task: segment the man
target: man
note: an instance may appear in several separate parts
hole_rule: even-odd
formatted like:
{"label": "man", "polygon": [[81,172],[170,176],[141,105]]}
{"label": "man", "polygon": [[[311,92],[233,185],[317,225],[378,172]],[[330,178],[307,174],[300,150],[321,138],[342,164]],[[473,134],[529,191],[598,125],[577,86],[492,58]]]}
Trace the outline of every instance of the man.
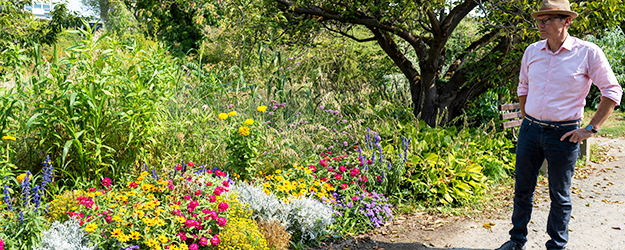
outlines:
{"label": "man", "polygon": [[[531,15],[537,20],[541,38],[546,39],[532,44],[526,49],[522,59],[518,89],[522,115],[524,119],[519,134],[517,149],[515,195],[512,219],[513,227],[510,231],[510,240],[498,249],[503,250],[523,250],[528,232],[527,225],[530,220],[533,204],[533,197],[539,170],[545,158],[548,162],[548,178],[551,203],[547,226],[547,231],[551,238],[546,244],[546,249],[564,249],[568,239],[568,228],[572,207],[569,190],[579,152],[579,144],[585,139],[594,135],[620,102],[623,92],[602,50],[594,44],[569,36],[568,29],[572,20],[579,14],[571,10],[568,0],[543,0],[540,10]],[[599,87],[602,97],[596,113],[588,125],[580,128],[585,101],[592,82]]]}

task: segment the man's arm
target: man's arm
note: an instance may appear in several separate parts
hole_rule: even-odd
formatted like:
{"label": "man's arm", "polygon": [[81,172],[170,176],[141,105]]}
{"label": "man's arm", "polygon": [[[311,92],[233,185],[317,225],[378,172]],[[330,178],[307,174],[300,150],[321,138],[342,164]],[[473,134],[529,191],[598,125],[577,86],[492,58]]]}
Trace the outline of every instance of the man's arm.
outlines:
{"label": "man's arm", "polygon": [[525,106],[527,98],[527,95],[522,95],[524,96],[519,96],[519,100],[522,117],[520,118],[524,119],[525,117]]}
{"label": "man's arm", "polygon": [[[617,103],[612,100],[608,98],[604,98],[602,97],[598,107],[597,111],[589,123],[594,126],[593,127],[598,129],[607,119],[610,116],[617,104]],[[588,131],[584,128],[579,128],[581,129],[574,130],[567,133],[562,137],[561,136],[561,141],[564,141],[566,137],[570,136],[569,141],[576,143],[580,143],[584,140],[594,135],[591,131]]]}

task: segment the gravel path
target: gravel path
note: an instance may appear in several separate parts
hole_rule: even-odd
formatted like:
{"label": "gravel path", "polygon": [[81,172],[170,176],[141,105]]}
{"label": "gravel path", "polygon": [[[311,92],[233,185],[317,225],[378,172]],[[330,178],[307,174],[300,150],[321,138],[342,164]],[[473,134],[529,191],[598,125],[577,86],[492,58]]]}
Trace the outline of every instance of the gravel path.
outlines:
{"label": "gravel path", "polygon": [[[571,219],[569,241],[566,249],[581,250],[617,250],[625,249],[625,139],[591,138],[590,143],[609,148],[607,159],[601,164],[591,163],[587,167],[578,169],[573,180],[572,191],[573,210]],[[508,202],[508,207],[504,208],[506,219],[491,219],[473,220],[455,217],[431,219],[427,214],[418,214],[399,218],[394,224],[377,230],[369,234],[360,236],[335,244],[322,246],[317,249],[382,249],[386,250],[423,249],[449,249],[464,250],[495,249],[509,239],[508,231],[511,227],[510,217],[512,212],[512,204]],[[529,229],[528,242],[525,249],[545,249],[544,244],[550,237],[545,233],[549,208],[549,196],[546,180],[540,182],[535,195],[535,205]],[[423,221],[436,220],[429,223],[432,227],[423,227]]]}

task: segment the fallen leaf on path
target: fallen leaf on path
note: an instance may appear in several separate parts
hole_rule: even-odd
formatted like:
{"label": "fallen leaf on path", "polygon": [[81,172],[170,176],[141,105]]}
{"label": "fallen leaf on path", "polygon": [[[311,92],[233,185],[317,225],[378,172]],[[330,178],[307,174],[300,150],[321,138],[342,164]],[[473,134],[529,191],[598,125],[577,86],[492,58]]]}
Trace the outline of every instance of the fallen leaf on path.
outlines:
{"label": "fallen leaf on path", "polygon": [[621,229],[620,227],[612,227],[612,229],[618,230],[622,230]]}
{"label": "fallen leaf on path", "polygon": [[483,227],[487,229],[491,229],[492,228],[490,224],[484,224]]}

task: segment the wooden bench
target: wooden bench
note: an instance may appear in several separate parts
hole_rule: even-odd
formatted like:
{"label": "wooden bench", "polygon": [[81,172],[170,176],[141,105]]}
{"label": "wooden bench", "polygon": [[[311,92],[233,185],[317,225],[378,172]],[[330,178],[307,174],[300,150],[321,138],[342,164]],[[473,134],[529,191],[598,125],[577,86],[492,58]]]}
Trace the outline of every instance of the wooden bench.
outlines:
{"label": "wooden bench", "polygon": [[[518,140],[518,137],[515,131],[515,127],[520,127],[523,121],[519,103],[514,103],[510,104],[504,104],[500,105],[500,111],[509,111],[509,112],[501,114],[501,118],[504,122],[502,125],[504,130],[509,128],[512,129],[512,134],[514,138],[513,144],[517,144]],[[584,160],[584,164],[589,163],[590,147],[586,138],[580,145],[580,158]],[[547,161],[545,160],[542,165],[541,170],[543,174],[547,175]]]}

